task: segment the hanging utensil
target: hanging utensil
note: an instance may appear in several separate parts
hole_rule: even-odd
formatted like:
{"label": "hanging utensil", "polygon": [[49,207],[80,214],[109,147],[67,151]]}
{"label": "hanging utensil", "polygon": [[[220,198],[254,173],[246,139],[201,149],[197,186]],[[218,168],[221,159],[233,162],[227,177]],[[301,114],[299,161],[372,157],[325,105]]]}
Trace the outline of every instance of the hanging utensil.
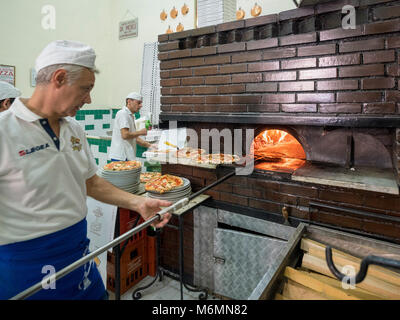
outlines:
{"label": "hanging utensil", "polygon": [[177,33],[178,32],[184,31],[184,26],[180,23],[179,23],[176,29]]}
{"label": "hanging utensil", "polygon": [[172,10],[170,11],[170,15],[174,20],[178,15],[178,11],[175,7],[175,5]]}
{"label": "hanging utensil", "polygon": [[236,13],[236,19],[239,20],[243,19],[245,16],[245,12],[240,6],[239,9]]}
{"label": "hanging utensil", "polygon": [[165,11],[166,10],[163,10],[160,15],[160,19],[163,21],[165,21],[166,20],[168,15],[167,14]]}
{"label": "hanging utensil", "polygon": [[254,6],[251,10],[251,15],[254,17],[256,17],[260,15],[262,11],[261,5],[260,7],[256,2]]}
{"label": "hanging utensil", "polygon": [[181,11],[182,15],[186,15],[189,11],[189,9],[185,3],[181,9]]}

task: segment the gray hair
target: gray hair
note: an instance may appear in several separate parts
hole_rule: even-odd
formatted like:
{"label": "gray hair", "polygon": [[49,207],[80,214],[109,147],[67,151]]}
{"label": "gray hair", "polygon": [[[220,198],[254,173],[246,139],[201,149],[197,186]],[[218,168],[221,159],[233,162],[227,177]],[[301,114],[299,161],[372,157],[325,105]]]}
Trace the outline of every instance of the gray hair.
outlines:
{"label": "gray hair", "polygon": [[68,64],[55,64],[57,65],[52,65],[44,68],[39,71],[36,78],[36,85],[45,85],[49,84],[52,77],[55,71],[62,69],[67,71],[67,81],[68,85],[72,85],[76,81],[78,80],[83,70],[87,69],[97,74],[100,72],[96,69],[87,68],[83,66]]}

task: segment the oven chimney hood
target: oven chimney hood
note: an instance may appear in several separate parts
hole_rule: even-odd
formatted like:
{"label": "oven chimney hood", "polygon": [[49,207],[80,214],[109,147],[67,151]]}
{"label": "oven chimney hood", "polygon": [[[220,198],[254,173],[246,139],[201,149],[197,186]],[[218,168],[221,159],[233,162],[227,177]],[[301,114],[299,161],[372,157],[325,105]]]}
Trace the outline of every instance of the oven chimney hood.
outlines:
{"label": "oven chimney hood", "polygon": [[294,4],[295,2],[296,7],[301,7],[315,5],[324,3],[329,2],[338,1],[336,0],[293,0]]}

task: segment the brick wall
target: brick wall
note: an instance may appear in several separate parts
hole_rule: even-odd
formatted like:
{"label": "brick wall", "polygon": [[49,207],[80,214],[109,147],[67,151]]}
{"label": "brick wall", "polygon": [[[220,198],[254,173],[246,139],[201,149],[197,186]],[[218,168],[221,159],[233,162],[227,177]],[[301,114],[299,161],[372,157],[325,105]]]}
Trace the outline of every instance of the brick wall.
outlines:
{"label": "brick wall", "polygon": [[395,149],[394,158],[393,162],[394,162],[396,169],[398,173],[398,183],[400,186],[400,128],[399,128],[397,129],[396,130]]}
{"label": "brick wall", "polygon": [[[275,15],[265,16],[167,35],[159,35],[159,57],[161,61],[162,113],[177,112],[181,113],[196,112],[258,112],[344,114],[360,114],[391,115],[399,113],[400,95],[398,91],[400,36],[400,1],[348,1],[292,10]],[[341,29],[341,7],[348,2],[356,6],[357,27],[354,31]]]}
{"label": "brick wall", "polygon": [[[215,121],[218,129],[219,120],[226,116],[247,114],[262,117],[264,124],[268,125],[268,118],[278,115],[289,120],[302,116],[316,116],[329,118],[340,123],[340,119],[351,117],[355,119],[370,118],[379,121],[383,119],[393,119],[393,123],[399,123],[400,105],[399,79],[400,75],[400,1],[378,0],[345,0],[306,7],[270,15],[187,31],[159,36],[159,54],[162,90],[160,119],[180,119],[196,117],[196,123],[185,122],[185,126],[195,128]],[[218,202],[280,215],[283,206],[287,206],[292,217],[355,230],[388,238],[400,243],[400,223],[385,221],[384,216],[400,217],[400,197],[386,194],[288,181],[278,181],[250,176],[232,178],[208,192]],[[162,171],[189,178],[195,191],[216,180],[218,171],[178,165],[163,165]],[[332,210],[309,211],[305,209],[311,201],[315,201],[377,214],[369,217]],[[400,181],[400,124],[387,128],[394,137],[388,145],[393,145],[393,163]],[[356,8],[356,30],[342,30],[342,7],[348,3]],[[209,118],[214,115],[215,120],[207,121],[201,119]]]}
{"label": "brick wall", "polygon": [[[235,176],[206,192],[216,201],[223,202],[280,215],[284,206],[288,208],[290,217],[302,219],[308,221],[313,221],[333,226],[341,227],[388,238],[400,244],[400,221],[396,223],[387,221],[384,217],[395,217],[400,218],[400,196],[360,190],[287,181],[279,181],[268,179],[261,179],[253,175],[251,176]],[[185,177],[191,181],[192,189],[196,191],[217,180],[217,176],[224,174],[216,170],[169,164],[162,166],[163,173],[170,173]],[[375,217],[368,217],[358,214],[354,214],[336,210],[308,210],[310,202],[317,202],[360,211],[375,214]]]}
{"label": "brick wall", "polygon": [[[159,36],[159,52],[162,93],[160,118],[177,115],[182,116],[195,114],[200,119],[205,115],[241,114],[286,116],[291,119],[300,115],[322,116],[334,118],[345,116],[370,117],[377,119],[399,118],[400,106],[399,80],[400,74],[399,60],[400,44],[400,1],[364,0],[346,0],[297,9],[276,14]],[[341,26],[343,16],[341,10],[346,3],[356,7],[357,29],[344,30]]]}
{"label": "brick wall", "polygon": [[[160,265],[173,273],[178,274],[180,269],[179,262],[179,244],[178,217],[173,216],[166,227],[163,228],[161,235],[160,261]],[[184,257],[183,261],[184,265],[184,271],[183,278],[186,284],[193,284],[193,273],[194,275],[193,263],[193,212],[188,212],[184,214],[183,223],[183,245]]]}

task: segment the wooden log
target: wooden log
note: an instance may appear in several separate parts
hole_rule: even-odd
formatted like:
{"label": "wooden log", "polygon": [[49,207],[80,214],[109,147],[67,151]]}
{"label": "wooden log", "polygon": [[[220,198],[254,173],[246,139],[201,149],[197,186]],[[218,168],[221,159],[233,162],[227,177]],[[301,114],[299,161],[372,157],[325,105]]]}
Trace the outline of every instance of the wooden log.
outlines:
{"label": "wooden log", "polygon": [[341,281],[337,280],[321,274],[313,272],[309,272],[305,271],[308,275],[312,277],[320,280],[332,286],[337,288],[348,292],[362,300],[383,300],[383,298],[379,296],[372,294],[372,293],[361,288],[353,287],[343,287]]}
{"label": "wooden log", "polygon": [[[366,278],[361,282],[354,285],[358,288],[362,288],[370,292],[371,294],[379,296],[386,299],[391,299],[396,300],[400,299],[400,292],[399,287],[386,282],[380,279],[370,276],[367,274]],[[309,254],[305,253],[303,257],[302,263],[302,267],[328,276],[332,278],[335,278],[333,274],[330,271],[327,265],[326,260]],[[343,267],[343,265],[337,264],[337,267],[340,271]]]}
{"label": "wooden log", "polygon": [[[372,276],[385,281],[394,285],[399,286],[400,291],[400,273],[395,272],[383,267],[373,265],[369,265],[367,276]],[[335,249],[332,249],[332,257],[335,264],[345,265],[349,265],[355,268],[356,272],[358,272],[361,261],[361,259]],[[325,259],[325,250],[326,246],[318,242],[314,241],[310,239],[303,238],[301,241],[301,249],[309,253],[314,256]]]}
{"label": "wooden log", "polygon": [[305,272],[299,271],[290,267],[286,267],[284,274],[284,276],[302,285],[312,289],[326,296],[330,299],[337,300],[360,300],[359,298],[352,295],[339,289],[333,287],[324,282],[314,278],[310,276]]}
{"label": "wooden log", "polygon": [[274,299],[275,300],[292,300],[278,293],[276,293]]}
{"label": "wooden log", "polygon": [[292,300],[328,300],[328,298],[322,294],[309,288],[291,280],[290,279],[286,279],[287,282],[285,283],[282,294]]}

